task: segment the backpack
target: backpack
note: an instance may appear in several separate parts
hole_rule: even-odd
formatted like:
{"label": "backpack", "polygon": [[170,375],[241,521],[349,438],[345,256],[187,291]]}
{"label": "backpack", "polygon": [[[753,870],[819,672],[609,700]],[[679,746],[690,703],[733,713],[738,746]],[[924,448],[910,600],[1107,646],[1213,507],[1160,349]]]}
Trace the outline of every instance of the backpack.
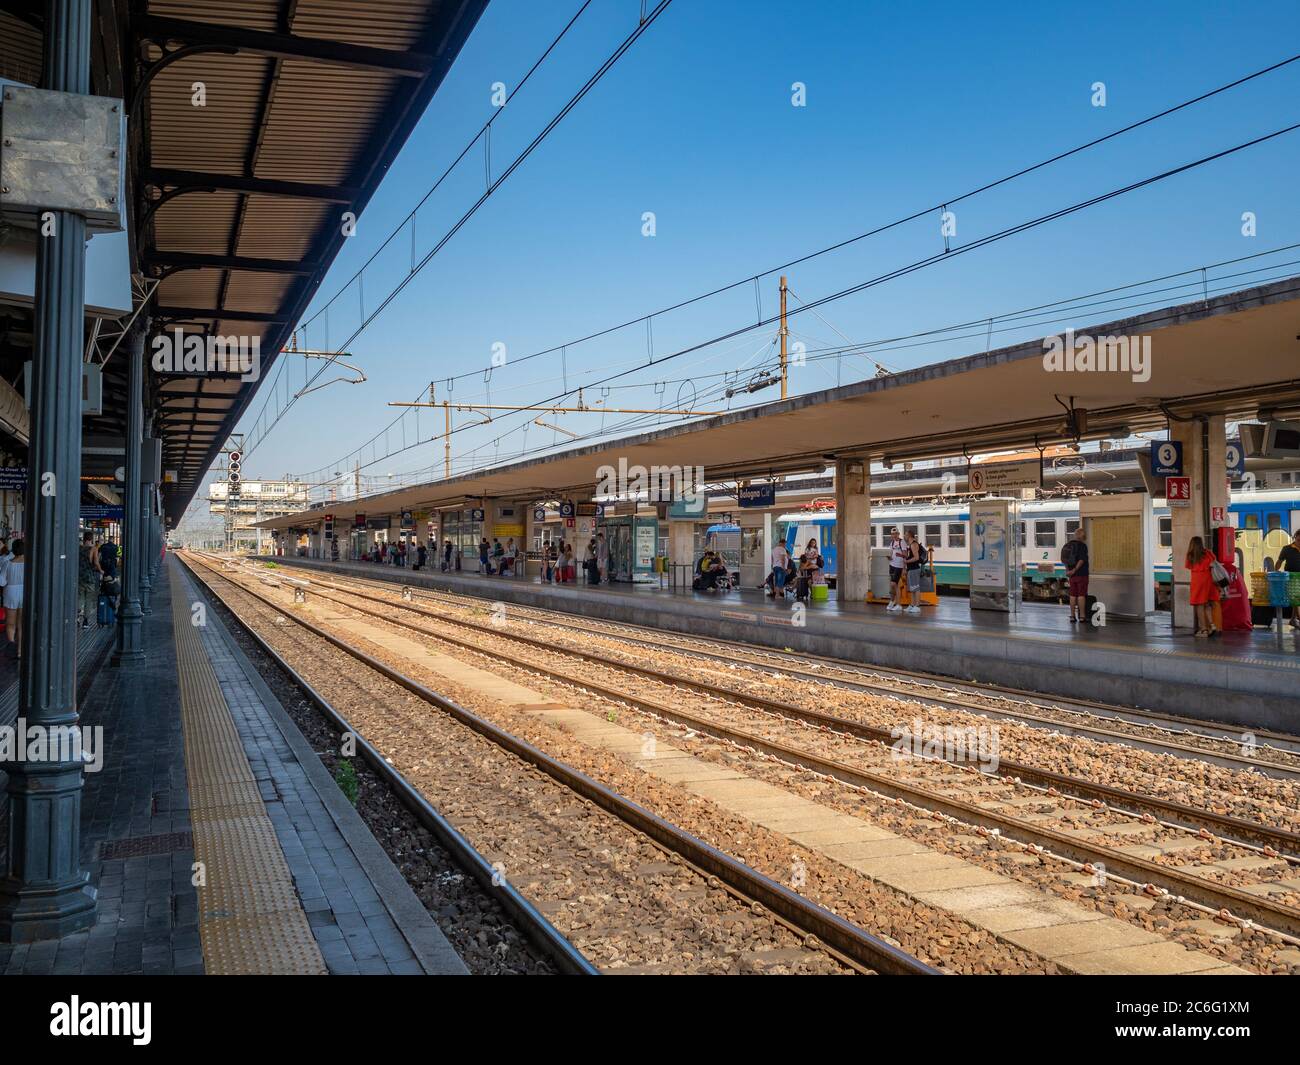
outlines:
{"label": "backpack", "polygon": [[925,545],[918,540],[917,542],[918,554],[918,561],[919,565],[924,566],[928,563],[928,551]]}

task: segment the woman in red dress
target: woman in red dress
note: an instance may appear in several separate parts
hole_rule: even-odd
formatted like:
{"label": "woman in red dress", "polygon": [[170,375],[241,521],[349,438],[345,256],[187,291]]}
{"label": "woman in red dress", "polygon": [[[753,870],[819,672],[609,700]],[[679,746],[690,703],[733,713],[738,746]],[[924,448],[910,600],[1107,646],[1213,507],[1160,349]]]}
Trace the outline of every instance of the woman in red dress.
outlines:
{"label": "woman in red dress", "polygon": [[1215,627],[1213,603],[1220,600],[1220,591],[1211,574],[1211,567],[1214,560],[1212,554],[1206,550],[1201,537],[1193,536],[1190,540],[1184,565],[1191,573],[1190,602],[1195,611],[1198,625],[1195,637],[1206,638],[1218,635],[1219,630]]}

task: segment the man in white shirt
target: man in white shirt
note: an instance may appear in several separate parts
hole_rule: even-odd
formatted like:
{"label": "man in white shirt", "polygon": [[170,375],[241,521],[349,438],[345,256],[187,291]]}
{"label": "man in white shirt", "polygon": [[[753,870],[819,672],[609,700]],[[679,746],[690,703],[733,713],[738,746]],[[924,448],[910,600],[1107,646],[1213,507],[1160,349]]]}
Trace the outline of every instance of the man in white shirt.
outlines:
{"label": "man in white shirt", "polygon": [[774,546],[771,552],[771,589],[768,595],[773,598],[784,596],[784,590],[789,558],[784,542],[779,541]]}
{"label": "man in white shirt", "polygon": [[908,548],[900,534],[900,530],[896,527],[891,530],[890,557],[889,561],[890,569],[890,605],[886,608],[888,612],[901,612],[903,608],[900,601],[902,580],[906,567],[908,555]]}

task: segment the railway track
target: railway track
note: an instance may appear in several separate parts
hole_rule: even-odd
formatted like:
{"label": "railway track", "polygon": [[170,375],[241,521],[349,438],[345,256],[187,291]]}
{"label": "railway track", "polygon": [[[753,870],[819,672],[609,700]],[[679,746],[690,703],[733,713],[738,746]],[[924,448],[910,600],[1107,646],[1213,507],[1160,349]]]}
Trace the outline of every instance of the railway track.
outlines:
{"label": "railway track", "polygon": [[[792,679],[887,697],[912,699],[934,706],[987,717],[1014,720],[1037,729],[1127,745],[1141,750],[1208,762],[1225,768],[1252,771],[1277,779],[1300,781],[1300,737],[1264,730],[1246,731],[1239,728],[1084,700],[1052,697],[1009,687],[962,682],[932,674],[858,664],[800,652],[782,652],[712,637],[688,637],[622,622],[590,621],[543,608],[509,605],[508,612],[546,624],[602,638],[616,637],[628,645],[655,651],[669,650],[731,668],[740,667],[762,672],[777,670]],[[412,600],[445,603],[472,610],[489,611],[481,599],[454,593],[412,589]],[[347,577],[329,573],[331,581],[392,588],[392,581]],[[1247,746],[1252,754],[1239,753]]]}
{"label": "railway track", "polygon": [[[807,743],[792,744],[718,717],[682,709],[679,700],[670,701],[531,661],[513,663],[616,701],[632,704],[657,717],[877,793],[895,797],[963,823],[999,833],[1090,867],[1104,866],[1108,873],[1179,897],[1289,935],[1300,935],[1300,908],[1252,894],[1230,884],[1219,884],[1173,866],[1135,856],[1114,845],[1085,841],[1068,832],[991,809],[990,805],[941,794],[936,781],[910,782],[900,780],[896,765],[887,772],[809,751]],[[886,741],[890,736],[851,721],[663,673],[650,667],[638,666],[462,618],[448,619],[412,602],[398,603],[354,591],[340,590],[343,595],[373,601],[389,609],[380,612],[325,593],[317,586],[313,594],[395,625],[481,653],[483,640],[468,640],[393,616],[394,604],[436,624],[461,626],[479,634],[536,649],[552,657],[564,655],[706,697],[858,740]],[[1258,849],[1236,857],[1263,856],[1265,865],[1287,861],[1283,854],[1300,852],[1294,833],[1110,788],[1004,763],[998,772],[1023,788],[1026,775],[1034,776],[1049,806],[1059,804],[1060,783],[1104,810],[1155,823],[1152,807],[1171,817],[1203,822],[1199,838],[1212,841],[1206,823],[1255,839]],[[1223,837],[1225,842],[1243,846],[1239,838]],[[1163,823],[1186,828],[1176,820]]]}
{"label": "railway track", "polygon": [[[1233,841],[1260,847],[1270,847],[1280,853],[1300,857],[1300,835],[1289,830],[1130,791],[1017,762],[1000,759],[996,771],[1000,776],[1085,800],[1116,806],[1139,815],[1147,813],[1184,828],[1206,829]],[[818,727],[888,744],[897,738],[893,731],[780,700],[747,694],[727,685],[698,681],[649,666],[609,658],[604,654],[556,644],[519,633],[508,631],[505,625],[459,618],[455,622],[477,631],[511,638],[541,649],[553,649],[597,663],[742,704]],[[449,622],[444,614],[417,605],[414,595],[410,602],[373,595],[365,591],[340,588],[336,590],[372,602],[396,608],[437,621]]]}
{"label": "railway track", "polygon": [[[590,803],[605,815],[601,822],[637,839],[632,852],[649,847],[674,858],[671,888],[658,883],[659,896],[692,901],[690,926],[698,925],[699,897],[708,897],[707,910],[727,910],[725,922],[744,921],[767,950],[822,959],[813,971],[841,970],[895,974],[931,974],[939,971],[799,895],[570,767],[293,612],[271,598],[241,584],[223,571],[225,560],[186,555],[182,560],[249,630],[254,628],[235,606],[204,578],[205,574],[226,582],[237,597],[242,596],[279,632],[287,627],[308,634],[319,656],[322,643],[364,666],[367,678],[377,678],[425,707],[425,714],[405,714],[405,724],[417,729],[428,726],[427,707],[437,708],[439,724],[479,738],[494,749],[494,761],[506,760],[514,767],[501,773],[541,773],[549,788],[568,794],[557,802],[573,818]],[[453,772],[446,763],[464,749],[465,741],[441,736],[437,777]],[[522,799],[530,790],[524,787],[514,801],[493,806],[494,816],[537,806]],[[624,876],[607,883],[609,897],[638,890],[636,877]],[[551,864],[564,861],[564,840],[551,842],[543,851]],[[700,954],[700,967],[707,972],[708,938],[689,945]],[[587,862],[583,876],[594,877],[609,870],[605,864]],[[508,833],[537,835],[537,824],[511,827]],[[482,761],[475,761],[472,772],[482,778]],[[619,934],[617,928],[602,928],[605,938]],[[393,699],[380,700],[388,715]],[[386,759],[377,745],[375,755],[383,763]],[[337,684],[348,674],[335,672]]]}

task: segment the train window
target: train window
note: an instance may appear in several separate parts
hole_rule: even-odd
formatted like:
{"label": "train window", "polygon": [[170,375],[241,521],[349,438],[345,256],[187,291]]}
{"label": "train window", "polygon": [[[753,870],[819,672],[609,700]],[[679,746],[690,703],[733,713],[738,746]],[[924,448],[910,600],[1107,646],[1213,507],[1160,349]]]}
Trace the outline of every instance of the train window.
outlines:
{"label": "train window", "polygon": [[966,527],[964,523],[957,522],[955,523],[948,523],[948,546],[951,548],[964,548],[966,545]]}
{"label": "train window", "polygon": [[1241,528],[1249,530],[1259,530],[1259,515],[1256,513],[1244,513],[1242,516],[1242,523]]}
{"label": "train window", "polygon": [[1054,519],[1035,520],[1035,547],[1055,547],[1057,543],[1056,523]]}
{"label": "train window", "polygon": [[905,541],[909,533],[916,536],[918,533],[918,525],[914,524],[905,524],[903,527],[903,534]]}
{"label": "train window", "polygon": [[928,547],[942,547],[942,525],[939,523],[927,523],[925,526],[925,545]]}
{"label": "train window", "polygon": [[1080,526],[1081,522],[1079,519],[1065,519],[1065,535],[1066,539],[1070,539]]}
{"label": "train window", "polygon": [[1161,547],[1172,547],[1173,542],[1172,525],[1172,517],[1161,517],[1159,520],[1159,542]]}
{"label": "train window", "polygon": [[1026,547],[1026,524],[1023,520],[1018,523],[1018,542],[1020,547]]}
{"label": "train window", "polygon": [[1283,527],[1282,522],[1282,517],[1280,513],[1267,513],[1267,528],[1270,532]]}

